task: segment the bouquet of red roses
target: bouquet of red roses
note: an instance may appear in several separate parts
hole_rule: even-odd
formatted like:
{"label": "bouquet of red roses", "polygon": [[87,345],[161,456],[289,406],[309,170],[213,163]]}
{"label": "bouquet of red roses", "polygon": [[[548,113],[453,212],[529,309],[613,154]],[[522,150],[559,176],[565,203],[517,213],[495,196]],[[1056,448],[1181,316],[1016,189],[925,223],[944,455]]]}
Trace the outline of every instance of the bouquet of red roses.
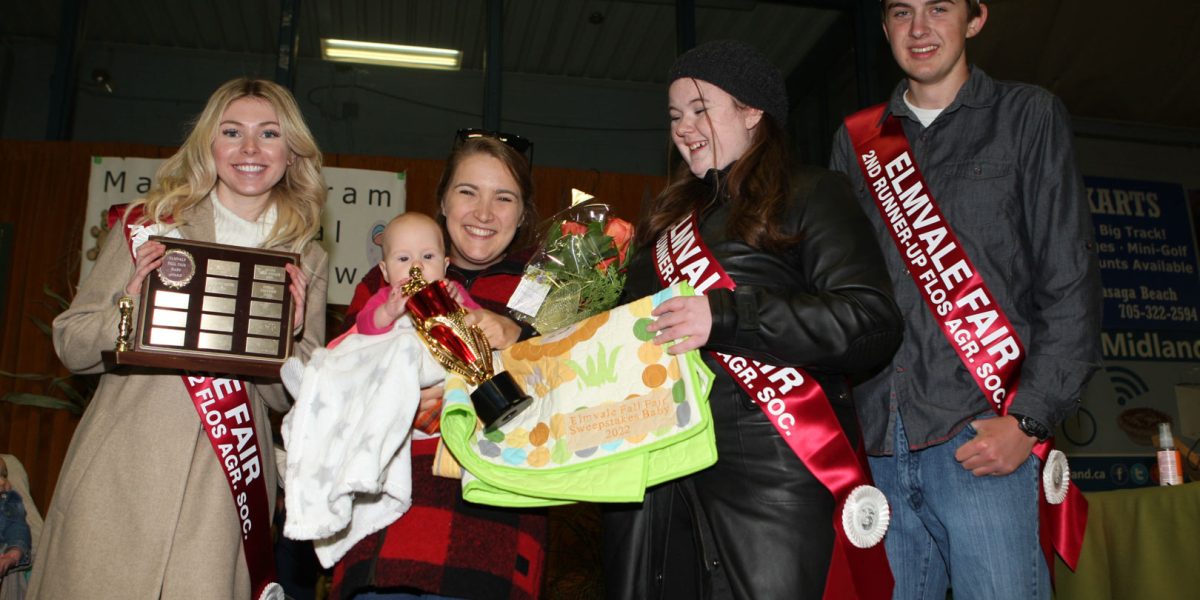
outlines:
{"label": "bouquet of red roses", "polygon": [[579,204],[558,213],[547,222],[540,235],[539,248],[527,265],[522,281],[509,305],[518,319],[531,324],[542,334],[550,333],[616,306],[625,282],[625,272],[630,256],[629,247],[634,227],[628,222],[614,216],[611,207],[604,203],[592,201]]}

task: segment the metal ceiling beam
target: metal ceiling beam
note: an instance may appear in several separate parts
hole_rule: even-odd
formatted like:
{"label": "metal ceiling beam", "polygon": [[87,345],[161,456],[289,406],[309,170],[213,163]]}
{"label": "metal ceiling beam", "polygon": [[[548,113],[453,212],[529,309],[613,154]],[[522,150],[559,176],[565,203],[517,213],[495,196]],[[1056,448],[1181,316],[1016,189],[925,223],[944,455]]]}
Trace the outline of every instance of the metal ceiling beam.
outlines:
{"label": "metal ceiling beam", "polygon": [[801,61],[790,73],[785,74],[788,93],[792,106],[793,118],[789,120],[789,128],[800,155],[805,162],[816,164],[826,164],[831,148],[831,141],[842,116],[840,107],[834,108],[831,104],[833,89],[843,81],[838,75],[844,67],[854,39],[854,12],[844,12],[821,35]]}
{"label": "metal ceiling beam", "polygon": [[[6,90],[10,90],[14,89],[13,84],[13,48],[6,44],[0,46],[0,89]],[[4,124],[6,120],[7,108],[11,94],[7,93],[0,93],[0,138],[4,138]],[[0,307],[0,314],[4,314],[2,305]],[[7,281],[7,279],[0,279],[0,281]],[[4,302],[0,300],[0,305]]]}
{"label": "metal ceiling beam", "polygon": [[[810,8],[825,8],[830,11],[853,11],[858,9],[858,0],[774,0],[769,4],[785,4],[795,6],[807,6]],[[878,0],[869,0],[873,2]]]}
{"label": "metal ceiling beam", "polygon": [[503,0],[487,0],[485,70],[485,77],[483,115],[483,127],[493,131],[500,130],[501,114],[502,66]]}
{"label": "metal ceiling beam", "polygon": [[60,25],[54,71],[51,78],[46,135],[46,140],[66,140],[71,138],[74,101],[77,90],[77,73],[81,48],[85,40],[87,0],[62,0]]}
{"label": "metal ceiling beam", "polygon": [[884,87],[880,85],[881,70],[878,58],[882,34],[880,4],[877,0],[856,0],[857,8],[851,13],[854,20],[855,51],[854,55],[859,107],[864,107],[883,101]]}
{"label": "metal ceiling beam", "polygon": [[680,0],[675,4],[676,28],[676,37],[677,55],[681,55],[696,45],[696,0]]}
{"label": "metal ceiling beam", "polygon": [[774,3],[833,10],[850,11],[857,10],[858,0],[776,0]]}
{"label": "metal ceiling beam", "polygon": [[294,91],[295,75],[297,64],[299,41],[300,0],[280,0],[280,21],[278,39],[279,43],[275,77],[275,82]]}
{"label": "metal ceiling beam", "polygon": [[881,90],[887,90],[879,81],[882,70],[878,61],[881,35],[880,16],[880,0],[776,0],[776,3],[830,10],[838,10],[848,13],[853,21],[855,72],[857,88],[857,98],[859,106],[866,106],[882,101]]}

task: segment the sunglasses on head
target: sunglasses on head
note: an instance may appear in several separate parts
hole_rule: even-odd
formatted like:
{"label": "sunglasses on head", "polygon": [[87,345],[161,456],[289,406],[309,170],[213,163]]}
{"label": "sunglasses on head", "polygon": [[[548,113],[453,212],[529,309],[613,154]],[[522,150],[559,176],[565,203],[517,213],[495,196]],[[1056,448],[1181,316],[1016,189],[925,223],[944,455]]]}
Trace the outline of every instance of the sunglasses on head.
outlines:
{"label": "sunglasses on head", "polygon": [[533,141],[518,135],[509,133],[488,130],[480,128],[465,128],[457,130],[454,147],[458,148],[469,139],[483,137],[492,138],[500,141],[521,154],[532,164],[533,150]]}

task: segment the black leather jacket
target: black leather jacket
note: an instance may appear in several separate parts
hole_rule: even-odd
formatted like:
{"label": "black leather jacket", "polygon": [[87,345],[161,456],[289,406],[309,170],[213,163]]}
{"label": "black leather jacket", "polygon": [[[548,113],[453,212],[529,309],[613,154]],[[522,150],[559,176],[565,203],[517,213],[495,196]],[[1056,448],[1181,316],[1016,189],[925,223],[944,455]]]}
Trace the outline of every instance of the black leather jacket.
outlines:
{"label": "black leather jacket", "polygon": [[[716,350],[781,366],[801,366],[821,384],[852,444],[858,437],[848,379],[866,375],[889,360],[902,337],[902,320],[891,296],[890,281],[870,225],[843,176],[816,167],[796,167],[793,198],[781,223],[786,233],[800,236],[800,241],[781,253],[759,251],[725,233],[730,204],[721,187],[725,174],[711,170],[705,180],[713,199],[700,213],[700,237],[737,286],[735,291],[709,289],[706,294],[714,317],[709,339],[701,354],[716,377],[710,397],[719,457],[717,465],[689,477],[648,490],[644,504],[608,507],[605,517],[605,574],[608,599],[735,597],[739,598],[820,597],[831,554],[833,498],[791,451],[758,407],[707,351]],[[660,290],[651,246],[640,248],[630,264],[625,296],[631,300]],[[695,543],[695,555],[683,555]]]}
{"label": "black leather jacket", "polygon": [[[701,238],[738,287],[734,291],[710,289],[707,293],[714,321],[705,350],[724,352],[780,366],[800,366],[820,381],[831,401],[850,401],[844,376],[868,375],[891,358],[902,337],[902,319],[892,299],[892,289],[883,258],[870,225],[844,176],[817,167],[799,166],[793,176],[794,198],[783,219],[785,233],[803,236],[800,242],[785,252],[773,255],[753,248],[739,240],[729,239],[724,228],[731,208],[724,190],[717,191],[727,174],[711,169],[705,179],[715,198],[700,214]],[[654,271],[653,246],[640,248],[630,265],[624,297],[632,299],[651,294],[662,288]],[[751,407],[750,400],[707,352],[704,357],[717,376],[711,397],[713,404],[733,395]]]}

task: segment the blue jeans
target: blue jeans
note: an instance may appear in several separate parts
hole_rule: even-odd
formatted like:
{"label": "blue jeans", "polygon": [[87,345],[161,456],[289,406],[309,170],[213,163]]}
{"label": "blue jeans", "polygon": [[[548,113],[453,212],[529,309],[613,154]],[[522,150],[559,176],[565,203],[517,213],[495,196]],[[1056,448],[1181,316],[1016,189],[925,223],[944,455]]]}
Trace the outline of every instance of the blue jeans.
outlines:
{"label": "blue jeans", "polygon": [[1038,542],[1038,499],[1041,461],[1032,454],[1015,472],[1003,477],[972,475],[953,458],[957,449],[978,434],[971,424],[945,443],[910,452],[905,433],[897,414],[893,457],[869,457],[870,468],[876,484],[889,499],[892,517],[884,544],[896,581],[895,600],[945,600],[948,585],[956,597],[977,600],[1048,599],[1052,596],[1048,568]]}

